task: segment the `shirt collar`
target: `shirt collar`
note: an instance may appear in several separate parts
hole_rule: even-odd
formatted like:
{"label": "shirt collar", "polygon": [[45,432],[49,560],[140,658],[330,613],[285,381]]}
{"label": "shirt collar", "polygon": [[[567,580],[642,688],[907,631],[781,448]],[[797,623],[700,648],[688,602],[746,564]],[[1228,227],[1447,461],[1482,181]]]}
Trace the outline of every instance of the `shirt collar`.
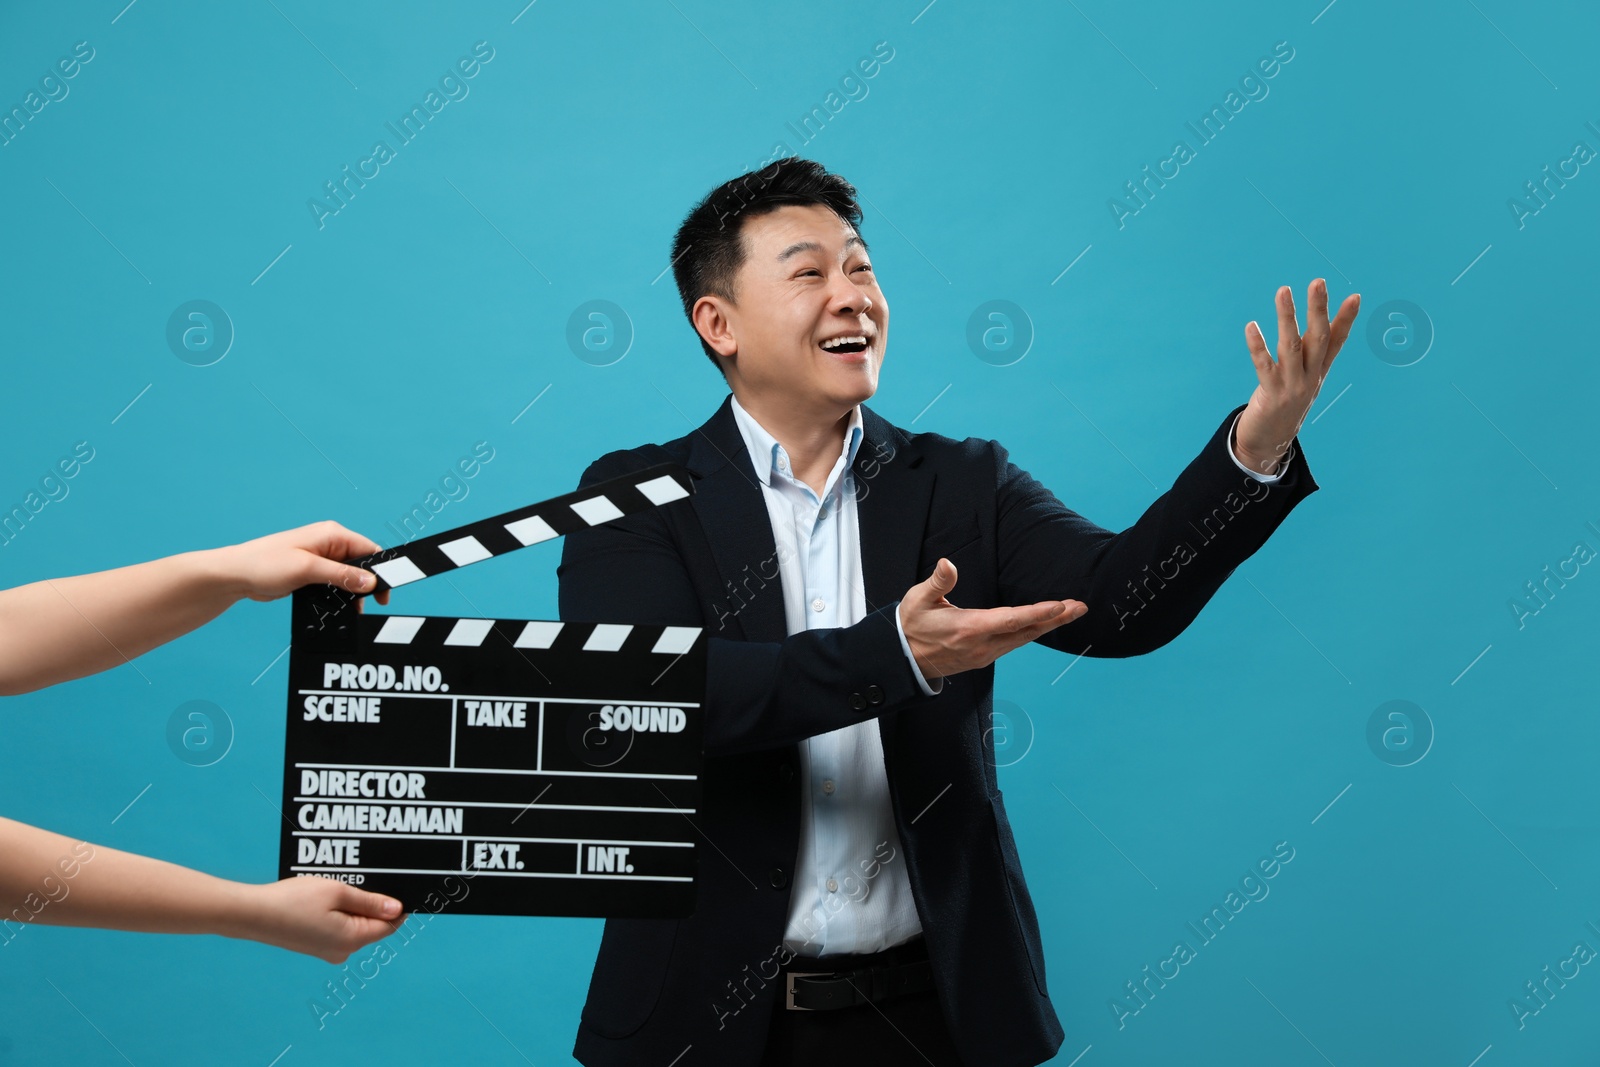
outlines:
{"label": "shirt collar", "polygon": [[[771,486],[774,472],[792,477],[792,471],[784,471],[778,465],[780,457],[787,459],[787,454],[780,443],[732,396],[730,400],[735,421],[744,440],[755,473],[763,485]],[[842,467],[847,469],[854,464],[864,432],[861,404],[857,404],[852,409],[839,461],[828,477],[831,484]]]}

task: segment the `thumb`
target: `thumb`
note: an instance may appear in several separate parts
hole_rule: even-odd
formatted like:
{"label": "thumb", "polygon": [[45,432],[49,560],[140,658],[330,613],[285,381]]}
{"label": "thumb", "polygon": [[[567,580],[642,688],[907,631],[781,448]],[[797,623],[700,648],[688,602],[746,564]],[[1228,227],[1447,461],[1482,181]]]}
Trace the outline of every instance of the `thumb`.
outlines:
{"label": "thumb", "polygon": [[376,577],[368,570],[321,558],[314,564],[312,582],[326,582],[352,593],[370,593],[376,585]]}
{"label": "thumb", "polygon": [[338,909],[354,915],[385,919],[392,919],[401,913],[401,903],[395,898],[347,886],[348,892],[343,894]]}
{"label": "thumb", "polygon": [[941,598],[953,590],[957,580],[957,570],[954,564],[942,556],[937,563],[932,573],[925,583],[935,596]]}

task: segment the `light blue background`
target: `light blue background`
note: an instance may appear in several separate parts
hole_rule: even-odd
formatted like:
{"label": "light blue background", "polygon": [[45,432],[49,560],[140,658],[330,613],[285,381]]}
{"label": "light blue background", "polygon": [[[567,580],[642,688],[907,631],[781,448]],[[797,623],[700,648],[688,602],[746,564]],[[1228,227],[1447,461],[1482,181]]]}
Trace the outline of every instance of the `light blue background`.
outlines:
{"label": "light blue background", "polygon": [[[603,451],[681,436],[711,413],[725,391],[682,317],[666,266],[674,226],[706,191],[787,147],[856,182],[894,330],[875,410],[904,427],[995,438],[1070,506],[1113,529],[1132,523],[1255,385],[1243,323],[1271,325],[1274,288],[1327,276],[1334,299],[1360,291],[1364,312],[1300,438],[1320,486],[1176,642],[1139,660],[1078,662],[1038,647],[1005,658],[996,685],[1033,747],[1000,773],[1045,937],[1052,997],[1068,1034],[1056,1063],[1577,1064],[1600,1040],[1600,974],[1587,967],[1520,1030],[1508,1002],[1600,925],[1594,650],[1600,581],[1587,567],[1520,629],[1507,602],[1581,540],[1600,550],[1593,414],[1595,242],[1600,176],[1590,164],[1520,229],[1506,202],[1581,141],[1600,150],[1596,14],[1590,5],[1304,3],[987,5],[964,0],[735,6],[688,0],[373,6],[109,2],[0,11],[0,106],[11,109],[81,39],[96,56],[0,155],[4,204],[0,505],[10,509],[81,439],[96,457],[0,554],[4,585],[100,569],[333,517],[380,540],[481,439],[496,456],[434,523],[439,530],[563,492]],[[308,1004],[337,968],[252,943],[31,926],[0,952],[0,1064],[278,1064],[567,1062],[601,921],[441,916],[320,1032]],[[107,674],[5,702],[0,812],[71,835],[257,882],[275,876],[288,604],[242,604],[205,629]],[[554,617],[559,546],[547,545],[402,593],[406,612]],[[481,39],[496,51],[469,87],[320,231],[307,204]],[[1109,1003],[1282,840],[1296,850],[1270,889],[1120,1030]],[[1281,40],[1295,58],[1120,230],[1106,202],[1156,160]],[[238,334],[227,357],[207,368],[180,362],[164,341],[168,315],[192,298],[223,306]],[[167,748],[168,715],[196,698],[225,708],[238,735],[226,759],[195,769]],[[1422,762],[1397,769],[1367,747],[1366,720],[1392,698],[1417,702],[1438,734]],[[567,316],[591,298],[623,306],[636,334],[626,358],[599,368],[568,350]],[[1020,363],[993,367],[967,347],[967,317],[995,298],[1024,307],[1036,336]],[[1438,335],[1421,363],[1392,367],[1367,344],[1368,319],[1391,299],[1419,304]],[[788,130],[881,40],[895,56],[807,145]]]}

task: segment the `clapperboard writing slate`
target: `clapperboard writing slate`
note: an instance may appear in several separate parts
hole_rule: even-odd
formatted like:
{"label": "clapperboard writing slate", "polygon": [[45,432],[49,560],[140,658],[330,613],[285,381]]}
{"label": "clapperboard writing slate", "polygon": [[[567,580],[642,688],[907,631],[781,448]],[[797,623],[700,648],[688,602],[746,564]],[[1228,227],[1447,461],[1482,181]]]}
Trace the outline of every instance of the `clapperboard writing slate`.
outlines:
{"label": "clapperboard writing slate", "polygon": [[[329,584],[297,591],[293,600],[280,876],[327,876],[393,895],[413,909],[452,876],[471,888],[450,910],[460,913],[679,918],[693,911],[696,852],[691,819],[698,805],[706,647],[702,628],[370,614],[358,610],[358,598]],[[691,495],[691,478],[680,466],[666,464],[349,562],[376,573],[380,589],[397,587]]]}

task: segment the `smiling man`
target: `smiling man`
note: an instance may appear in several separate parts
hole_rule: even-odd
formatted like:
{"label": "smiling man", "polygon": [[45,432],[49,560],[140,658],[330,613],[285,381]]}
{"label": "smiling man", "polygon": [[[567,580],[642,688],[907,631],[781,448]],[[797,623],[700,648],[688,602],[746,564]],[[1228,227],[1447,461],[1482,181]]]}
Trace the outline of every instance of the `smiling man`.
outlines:
{"label": "smiling man", "polygon": [[997,784],[990,722],[995,660],[1030,640],[1069,655],[1131,656],[1156,650],[1182,632],[1227,577],[1316,486],[1294,436],[1355,318],[1359,297],[1348,297],[1330,324],[1323,281],[1309,287],[1310,327],[1300,334],[1289,288],[1278,290],[1278,358],[1251,323],[1245,339],[1260,382],[1248,402],[1228,413],[1195,458],[1132,527],[1115,534],[1076,514],[1015,464],[997,441],[907,433],[870,410],[889,344],[889,307],[874,271],[852,185],[813,162],[789,157],[713,190],[685,219],[673,243],[673,266],[685,312],[731,393],[711,418],[685,438],[606,454],[583,474],[584,485],[671,460],[698,479],[692,498],[566,536],[559,572],[562,619],[702,626],[709,629],[702,807],[691,817],[701,845],[696,911],[684,920],[607,920],[573,1052],[584,1064],[813,1064],[843,1052],[863,1062],[1022,1067],[1051,1059],[1065,1036],[1048,996],[1038,924]]}

